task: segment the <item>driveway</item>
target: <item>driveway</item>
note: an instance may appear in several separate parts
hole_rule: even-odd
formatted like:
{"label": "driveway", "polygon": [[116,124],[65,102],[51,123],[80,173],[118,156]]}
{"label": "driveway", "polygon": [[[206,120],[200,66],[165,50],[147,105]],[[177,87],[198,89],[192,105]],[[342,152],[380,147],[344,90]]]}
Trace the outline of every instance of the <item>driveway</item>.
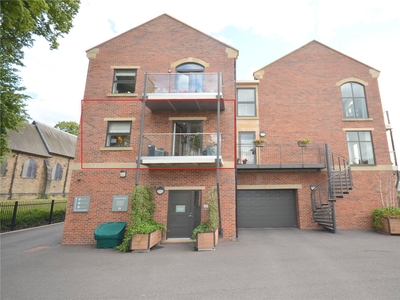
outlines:
{"label": "driveway", "polygon": [[1,235],[1,299],[189,299],[367,299],[400,299],[400,236],[390,236],[368,231],[340,231],[336,234],[320,231],[310,231],[294,229],[240,230],[238,242],[219,242],[216,251],[195,252],[190,244],[162,244],[149,253],[118,253],[112,249],[98,249],[94,246],[60,246],[63,224],[44,227]]}

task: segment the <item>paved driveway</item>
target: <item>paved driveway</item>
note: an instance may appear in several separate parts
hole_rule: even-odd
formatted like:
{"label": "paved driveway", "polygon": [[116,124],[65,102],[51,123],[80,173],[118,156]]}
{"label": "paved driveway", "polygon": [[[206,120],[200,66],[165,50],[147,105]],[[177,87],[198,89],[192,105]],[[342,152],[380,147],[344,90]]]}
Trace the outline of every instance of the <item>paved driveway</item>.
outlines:
{"label": "paved driveway", "polygon": [[390,236],[366,231],[340,231],[336,234],[320,231],[309,231],[293,229],[249,230],[240,230],[238,242],[220,242],[216,251],[204,252],[195,252],[190,244],[163,244],[149,253],[118,253],[111,249],[97,249],[93,246],[60,246],[63,224],[40,228],[1,235],[1,299],[198,299],[381,299],[400,299],[400,236]]}

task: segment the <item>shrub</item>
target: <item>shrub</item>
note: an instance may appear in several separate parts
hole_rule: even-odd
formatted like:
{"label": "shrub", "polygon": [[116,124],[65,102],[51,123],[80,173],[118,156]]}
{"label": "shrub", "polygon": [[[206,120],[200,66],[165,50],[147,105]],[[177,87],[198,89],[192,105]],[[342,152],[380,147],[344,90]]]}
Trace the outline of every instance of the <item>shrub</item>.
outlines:
{"label": "shrub", "polygon": [[203,222],[194,229],[192,235],[191,239],[196,239],[197,233],[200,233],[208,231],[215,231],[218,227],[219,223],[217,195],[217,191],[214,187],[209,192],[207,196],[208,209],[208,213],[207,217],[204,222]]}
{"label": "shrub", "polygon": [[371,212],[372,220],[372,226],[377,229],[381,229],[383,226],[383,222],[384,218],[387,218],[400,219],[400,207],[396,207],[391,206],[387,207],[377,208]]}
{"label": "shrub", "polygon": [[155,209],[155,205],[153,191],[150,186],[142,185],[138,185],[131,193],[131,205],[130,222],[126,229],[122,243],[118,246],[116,248],[117,251],[124,252],[128,251],[131,237],[137,234],[148,234],[156,230],[161,229],[164,233],[166,230],[164,224],[154,221],[153,217]]}

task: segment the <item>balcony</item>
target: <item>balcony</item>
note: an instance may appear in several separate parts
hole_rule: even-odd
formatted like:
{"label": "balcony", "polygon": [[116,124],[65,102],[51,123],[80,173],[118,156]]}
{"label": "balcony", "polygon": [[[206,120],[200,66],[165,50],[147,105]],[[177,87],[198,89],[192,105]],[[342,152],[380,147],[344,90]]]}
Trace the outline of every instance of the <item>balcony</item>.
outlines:
{"label": "balcony", "polygon": [[[151,167],[166,168],[170,167],[207,168],[215,168],[217,163],[217,133],[161,133],[157,134],[143,134],[141,164]],[[223,160],[221,154],[219,156],[219,166],[223,166]]]}
{"label": "balcony", "polygon": [[[251,145],[238,145],[237,154],[237,169],[242,170],[278,169],[315,169],[319,170],[326,167],[325,160],[325,147],[314,144],[308,144],[307,147],[299,147],[296,143],[286,144],[268,144],[268,143],[261,147],[258,147],[253,144]],[[243,162],[247,159],[246,163]]]}
{"label": "balcony", "polygon": [[218,111],[218,91],[220,91],[220,111],[225,110],[222,92],[222,76],[217,73],[169,73],[167,74],[147,74],[146,81],[146,106],[152,111]]}

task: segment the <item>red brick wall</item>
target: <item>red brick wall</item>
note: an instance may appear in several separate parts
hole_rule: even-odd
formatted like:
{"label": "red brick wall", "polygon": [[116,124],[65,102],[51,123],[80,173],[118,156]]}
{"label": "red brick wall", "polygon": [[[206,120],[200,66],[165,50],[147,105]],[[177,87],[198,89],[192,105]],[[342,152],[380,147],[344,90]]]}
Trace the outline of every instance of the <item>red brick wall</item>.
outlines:
{"label": "red brick wall", "polygon": [[[267,141],[274,143],[293,143],[300,138],[309,138],[312,142],[324,144],[328,143],[333,151],[347,157],[348,155],[346,134],[343,128],[374,128],[372,135],[374,145],[376,162],[379,165],[391,165],[377,79],[371,76],[369,67],[320,44],[316,42],[312,42],[264,68],[264,74],[259,85],[259,103],[260,129],[267,131]],[[351,76],[369,83],[365,87],[366,98],[370,121],[354,121],[350,122],[342,121],[343,113],[340,87],[336,83]]]}
{"label": "red brick wall", "polygon": [[[90,59],[82,110],[81,133],[78,138],[75,162],[97,164],[134,163],[138,154],[138,149],[142,104],[140,100],[143,92],[145,73],[160,73],[175,72],[171,65],[181,59],[192,58],[204,61],[209,64],[205,69],[205,73],[222,72],[225,111],[221,112],[222,156],[224,161],[234,161],[235,135],[235,82],[235,58],[229,58],[226,52],[227,46],[194,29],[167,16],[163,15],[96,47],[99,51],[94,59]],[[112,221],[129,221],[129,212],[111,212],[113,195],[128,195],[135,185],[135,169],[128,169],[128,178],[120,179],[118,170],[101,169],[102,164],[98,170],[77,170],[73,171],[62,244],[95,244],[94,231],[100,223]],[[203,201],[208,190],[216,185],[216,170],[147,170],[143,168],[140,172],[140,183],[156,187],[160,185],[169,187],[180,186],[205,186]],[[217,129],[217,111],[153,112],[146,108],[144,127],[144,139],[148,133],[158,133],[161,140],[166,133],[172,133],[172,122],[169,117],[205,117],[203,124],[203,133],[215,133]],[[222,219],[225,239],[230,240],[235,239],[235,169],[220,170],[221,190]],[[106,118],[136,118],[132,121],[131,142],[132,151],[100,151],[105,145],[107,126]],[[138,95],[123,99],[119,97],[108,97],[112,87],[113,71],[112,66],[138,66],[136,91]],[[168,192],[160,196],[156,194],[156,208],[155,219],[167,225],[167,214]],[[72,212],[74,196],[91,196],[90,209],[87,213]],[[143,144],[142,155],[147,154],[147,139]]]}
{"label": "red brick wall", "polygon": [[[376,171],[360,170],[353,170],[354,189],[342,199],[338,199],[336,203],[337,223],[338,229],[370,229],[371,225],[369,213],[372,209],[382,206],[378,196],[379,182],[374,174],[378,173],[391,177],[392,171],[378,171],[391,165],[380,97],[377,79],[371,76],[369,67],[316,42],[312,42],[267,66],[263,69],[264,73],[259,84],[259,100],[260,130],[266,130],[268,143],[287,143],[297,147],[296,140],[300,138],[309,138],[313,143],[324,144],[329,144],[331,151],[348,158],[348,152],[345,128],[371,128],[376,164]],[[303,188],[298,190],[297,199],[300,228],[306,229],[318,228],[311,215],[310,184],[318,184],[327,178],[327,173],[286,171],[282,172],[248,173],[240,171],[238,176],[239,184],[259,185],[284,184],[302,184]],[[340,87],[335,84],[344,79],[353,77],[368,83],[365,87],[366,98],[370,120],[362,121],[343,121],[343,113]],[[262,163],[275,163],[268,157],[261,151],[261,157]],[[394,182],[390,190],[394,191]]]}
{"label": "red brick wall", "polygon": [[[129,222],[129,218],[130,206],[127,212],[112,212],[112,199],[113,195],[129,195],[135,186],[135,171],[128,171],[126,178],[119,178],[119,170],[105,170],[93,171],[86,170],[84,171],[74,171],[73,173],[70,196],[68,201],[66,217],[62,244],[90,244],[95,243],[94,236],[95,229],[103,222]],[[216,171],[192,171],[142,171],[140,174],[140,184],[145,184],[153,187],[154,191],[157,186],[164,186],[170,188],[184,186],[205,187],[202,193],[202,202],[204,203],[208,190],[213,187],[216,187]],[[221,170],[221,185],[220,189],[221,199],[221,204],[222,224],[224,231],[224,239],[229,240],[235,239],[236,230],[235,227],[235,189],[234,180],[232,180],[233,170]],[[164,223],[167,227],[168,197],[168,191],[161,195],[155,194],[156,207],[155,220]],[[91,196],[89,212],[73,212],[74,196]],[[206,217],[202,211],[202,218]]]}

